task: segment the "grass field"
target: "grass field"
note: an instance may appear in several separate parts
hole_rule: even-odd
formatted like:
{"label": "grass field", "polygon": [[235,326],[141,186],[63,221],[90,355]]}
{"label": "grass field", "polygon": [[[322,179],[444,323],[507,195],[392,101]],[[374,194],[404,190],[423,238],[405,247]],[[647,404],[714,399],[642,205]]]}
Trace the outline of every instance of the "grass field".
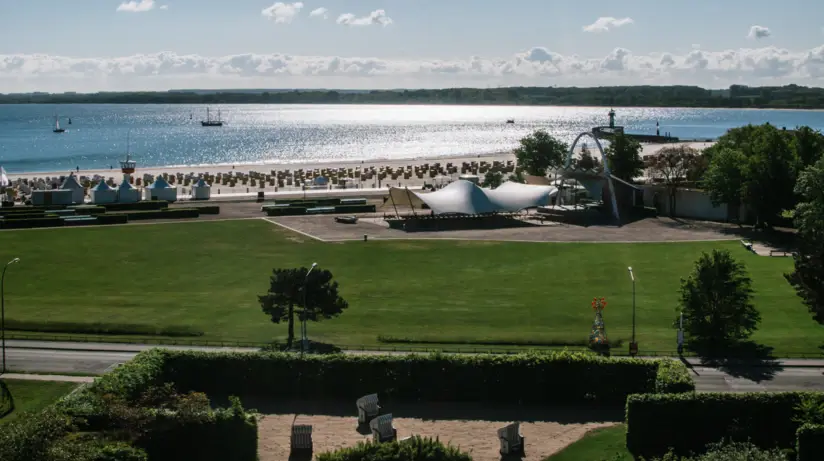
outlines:
{"label": "grass field", "polygon": [[633,457],[626,448],[626,426],[622,424],[612,427],[593,431],[580,440],[570,445],[560,452],[546,459],[545,461],[634,461]]}
{"label": "grass field", "polygon": [[0,425],[12,421],[25,412],[30,411],[37,411],[42,409],[51,404],[64,395],[68,393],[78,385],[77,383],[65,382],[39,381],[9,380],[4,380],[8,386],[15,403],[15,410],[4,417],[0,419]]}
{"label": "grass field", "polygon": [[777,353],[817,352],[824,341],[824,329],[814,323],[781,274],[791,269],[791,259],[751,255],[736,242],[715,242],[640,244],[513,243],[442,241],[386,241],[321,243],[290,232],[263,220],[0,232],[0,262],[18,256],[22,261],[9,269],[6,281],[6,316],[12,322],[52,322],[97,323],[154,329],[203,331],[202,339],[268,341],[285,337],[286,325],[273,325],[261,311],[256,297],[267,289],[271,268],[307,266],[314,261],[334,273],[351,308],[337,319],[308,325],[309,337],[343,346],[376,345],[380,336],[403,340],[449,343],[525,343],[568,344],[586,341],[593,317],[590,303],[593,296],[606,297],[605,323],[611,339],[628,341],[631,333],[632,288],[626,267],[633,266],[637,279],[637,335],[641,351],[674,351],[676,334],[672,327],[680,278],[687,275],[700,252],[725,247],[745,263],[752,277],[763,322],[754,340],[776,348]]}

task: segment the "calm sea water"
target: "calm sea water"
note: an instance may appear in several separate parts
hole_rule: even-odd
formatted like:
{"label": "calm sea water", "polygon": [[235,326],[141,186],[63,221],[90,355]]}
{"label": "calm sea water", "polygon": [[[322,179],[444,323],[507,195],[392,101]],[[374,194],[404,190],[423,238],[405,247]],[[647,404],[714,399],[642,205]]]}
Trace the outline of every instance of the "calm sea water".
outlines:
{"label": "calm sea water", "polygon": [[[128,148],[141,166],[155,166],[385,159],[499,152],[512,148],[520,138],[540,127],[567,141],[597,125],[606,125],[609,108],[571,107],[313,105],[229,105],[211,108],[214,114],[220,108],[225,125],[221,128],[204,128],[198,122],[206,116],[204,106],[169,105],[0,105],[0,164],[10,172],[59,171],[73,168],[98,169],[116,165]],[[683,138],[716,138],[732,127],[768,122],[790,128],[804,124],[824,131],[824,111],[645,108],[616,108],[618,123],[631,132],[654,134],[657,120],[662,131]],[[55,113],[59,115],[66,134],[52,133]],[[516,124],[505,124],[506,119],[514,119]]]}

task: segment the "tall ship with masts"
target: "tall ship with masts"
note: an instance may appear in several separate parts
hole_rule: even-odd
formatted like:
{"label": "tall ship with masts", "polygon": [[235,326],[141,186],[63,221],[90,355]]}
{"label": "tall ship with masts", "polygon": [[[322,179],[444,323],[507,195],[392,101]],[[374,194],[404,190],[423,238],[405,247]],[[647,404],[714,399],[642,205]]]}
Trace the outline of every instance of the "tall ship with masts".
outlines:
{"label": "tall ship with masts", "polygon": [[201,121],[202,126],[207,127],[219,127],[223,126],[223,122],[221,116],[220,110],[218,110],[218,114],[216,120],[211,117],[210,109],[207,107],[207,115],[206,120]]}

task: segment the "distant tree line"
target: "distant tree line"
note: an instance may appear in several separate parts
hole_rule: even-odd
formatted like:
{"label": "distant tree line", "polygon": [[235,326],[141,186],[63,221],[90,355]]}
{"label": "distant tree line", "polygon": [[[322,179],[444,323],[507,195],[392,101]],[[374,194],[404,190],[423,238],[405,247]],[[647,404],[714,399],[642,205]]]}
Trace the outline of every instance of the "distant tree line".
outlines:
{"label": "distant tree line", "polygon": [[102,92],[89,94],[75,93],[60,93],[0,94],[0,104],[61,104],[76,103],[99,104],[403,104],[521,105],[587,106],[661,107],[754,108],[824,109],[824,88],[811,88],[794,85],[779,87],[752,87],[736,85],[724,90],[709,90],[694,86],[625,86],[582,88],[530,87],[424,89],[414,90],[380,90],[366,91],[304,90],[260,92],[239,91],[211,92],[183,91],[155,92]]}

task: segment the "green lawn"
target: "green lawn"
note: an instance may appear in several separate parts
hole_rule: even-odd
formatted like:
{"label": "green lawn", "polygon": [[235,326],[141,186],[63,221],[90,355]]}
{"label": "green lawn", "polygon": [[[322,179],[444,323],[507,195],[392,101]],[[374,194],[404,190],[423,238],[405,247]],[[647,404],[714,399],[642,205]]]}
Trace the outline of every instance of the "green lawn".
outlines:
{"label": "green lawn", "polygon": [[12,421],[25,412],[32,411],[38,411],[53,403],[62,396],[68,393],[78,385],[77,383],[44,381],[12,380],[4,379],[10,390],[15,403],[15,408],[11,413],[0,419],[0,425]]}
{"label": "green lawn", "polygon": [[612,427],[593,431],[580,440],[570,445],[558,453],[549,457],[544,461],[634,461],[634,457],[628,452],[625,445],[626,439],[626,426],[622,424]]}
{"label": "green lawn", "polygon": [[509,243],[445,241],[386,241],[322,243],[289,232],[264,220],[233,221],[0,232],[0,262],[18,256],[22,261],[9,269],[6,282],[6,315],[13,321],[52,321],[190,327],[204,331],[203,339],[266,341],[285,337],[286,325],[272,325],[261,311],[256,297],[266,289],[271,268],[307,266],[314,261],[334,273],[351,308],[339,318],[308,326],[309,337],[345,346],[378,344],[378,335],[432,341],[567,343],[586,340],[593,316],[590,304],[593,296],[606,297],[605,321],[611,339],[629,340],[631,329],[631,285],[626,267],[633,266],[637,279],[637,334],[641,351],[674,351],[676,334],[672,327],[680,277],[687,275],[700,252],[725,247],[746,264],[754,281],[757,305],[763,316],[762,327],[754,339],[785,353],[816,352],[824,340],[824,329],[814,323],[782,275],[791,268],[791,259],[759,257],[744,251],[738,242],[638,244]]}

